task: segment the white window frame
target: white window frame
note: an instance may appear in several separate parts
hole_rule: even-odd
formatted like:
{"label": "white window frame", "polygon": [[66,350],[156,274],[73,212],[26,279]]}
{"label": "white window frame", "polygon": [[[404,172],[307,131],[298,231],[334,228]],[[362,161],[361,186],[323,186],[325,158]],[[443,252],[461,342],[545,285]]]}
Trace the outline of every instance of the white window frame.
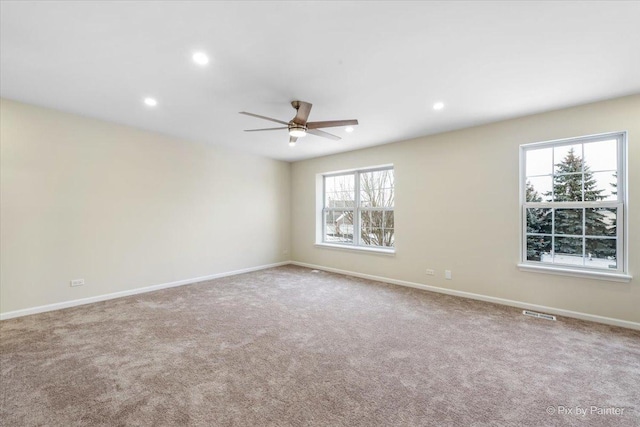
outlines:
{"label": "white window frame", "polygon": [[[628,273],[628,230],[627,211],[628,207],[627,162],[627,131],[622,131],[525,144],[520,146],[520,172],[519,177],[520,201],[520,260],[518,266],[520,270],[529,271],[622,282],[628,282],[633,278]],[[526,154],[528,150],[576,144],[582,144],[615,138],[617,142],[617,200],[611,201],[555,202],[526,202]],[[545,263],[527,259],[527,234],[526,213],[527,208],[613,208],[617,209],[616,230],[616,254],[617,268],[609,270],[587,267]],[[555,234],[552,229],[552,251]],[[552,164],[557,164],[556,159],[552,159]],[[585,219],[583,214],[583,228]]]}
{"label": "white window frame", "polygon": [[[318,174],[319,184],[317,187],[318,192],[317,205],[319,205],[317,221],[316,246],[321,247],[359,251],[393,255],[395,252],[395,240],[393,247],[377,246],[362,244],[360,235],[361,217],[361,212],[368,211],[390,211],[395,213],[395,170],[393,165],[378,166]],[[328,242],[324,240],[326,233],[325,213],[329,211],[337,211],[352,210],[344,207],[329,208],[325,206],[326,195],[325,178],[343,175],[354,175],[354,181],[353,234],[353,243],[341,242]],[[382,207],[378,208],[364,207],[360,206],[360,174],[365,173],[373,172],[391,169],[394,173],[394,207]],[[395,232],[395,220],[394,222],[394,234]]]}

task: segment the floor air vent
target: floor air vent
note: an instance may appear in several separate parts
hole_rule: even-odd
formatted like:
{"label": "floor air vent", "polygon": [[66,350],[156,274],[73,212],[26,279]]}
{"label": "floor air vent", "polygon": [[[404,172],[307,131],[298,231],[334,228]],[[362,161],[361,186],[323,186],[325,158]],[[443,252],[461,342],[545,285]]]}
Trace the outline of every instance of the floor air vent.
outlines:
{"label": "floor air vent", "polygon": [[547,314],[535,312],[527,310],[523,310],[524,315],[538,318],[556,321],[557,320],[555,316]]}

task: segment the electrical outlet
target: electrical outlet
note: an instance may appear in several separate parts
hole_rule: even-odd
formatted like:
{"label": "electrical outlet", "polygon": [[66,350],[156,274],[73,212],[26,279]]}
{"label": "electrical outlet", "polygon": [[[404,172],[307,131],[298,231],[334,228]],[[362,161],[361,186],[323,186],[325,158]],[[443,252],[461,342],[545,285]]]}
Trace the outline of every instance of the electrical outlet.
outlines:
{"label": "electrical outlet", "polygon": [[85,284],[84,279],[75,279],[70,281],[70,286],[72,287],[81,286]]}
{"label": "electrical outlet", "polygon": [[426,271],[426,275],[430,276],[434,276],[435,274],[435,270],[431,269],[427,269]]}
{"label": "electrical outlet", "polygon": [[451,270],[445,270],[445,279],[450,280],[452,279],[452,274]]}

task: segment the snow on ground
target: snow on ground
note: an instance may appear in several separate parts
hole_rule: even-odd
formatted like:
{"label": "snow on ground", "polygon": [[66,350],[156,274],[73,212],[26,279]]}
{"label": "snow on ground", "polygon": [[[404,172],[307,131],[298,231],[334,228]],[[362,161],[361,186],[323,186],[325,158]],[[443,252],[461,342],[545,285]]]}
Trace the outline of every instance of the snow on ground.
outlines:
{"label": "snow on ground", "polygon": [[543,254],[541,258],[541,262],[547,263],[591,267],[605,269],[616,269],[616,260],[613,259],[589,257],[588,256],[584,258],[580,256],[560,254],[553,255],[549,254]]}

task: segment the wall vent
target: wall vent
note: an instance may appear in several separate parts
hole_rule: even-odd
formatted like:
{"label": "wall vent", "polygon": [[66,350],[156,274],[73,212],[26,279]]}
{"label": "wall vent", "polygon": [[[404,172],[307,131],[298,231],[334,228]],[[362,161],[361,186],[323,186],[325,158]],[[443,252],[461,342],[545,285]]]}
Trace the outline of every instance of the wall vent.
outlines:
{"label": "wall vent", "polygon": [[535,312],[527,310],[523,310],[524,315],[538,318],[556,321],[556,316],[551,315],[542,313]]}

